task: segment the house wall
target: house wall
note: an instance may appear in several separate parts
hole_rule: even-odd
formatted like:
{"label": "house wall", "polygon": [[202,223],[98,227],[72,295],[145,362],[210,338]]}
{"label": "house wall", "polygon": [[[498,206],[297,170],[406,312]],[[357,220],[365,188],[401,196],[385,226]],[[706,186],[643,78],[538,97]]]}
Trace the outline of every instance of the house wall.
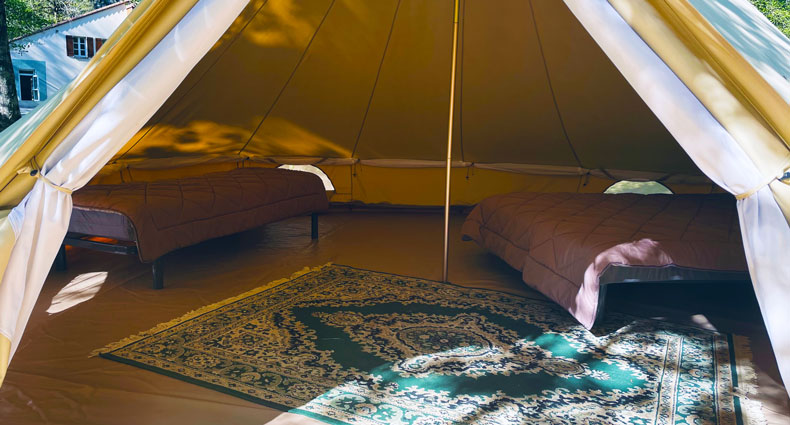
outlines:
{"label": "house wall", "polygon": [[66,35],[81,36],[107,39],[126,17],[130,11],[128,4],[119,5],[72,20],[20,39],[11,42],[11,53],[17,85],[17,94],[19,98],[19,70],[31,69],[36,70],[39,80],[40,102],[20,101],[20,108],[23,114],[29,111],[61,89],[77,76],[91,58],[68,57],[66,47]]}

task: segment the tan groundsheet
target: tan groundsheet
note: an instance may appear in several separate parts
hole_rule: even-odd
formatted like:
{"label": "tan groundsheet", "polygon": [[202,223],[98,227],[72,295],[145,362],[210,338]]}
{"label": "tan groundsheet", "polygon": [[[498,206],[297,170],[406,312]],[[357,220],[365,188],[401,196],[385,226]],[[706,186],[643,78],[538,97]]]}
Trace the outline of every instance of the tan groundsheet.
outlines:
{"label": "tan groundsheet", "polygon": [[[101,358],[87,358],[91,351],[174,318],[196,308],[222,300],[310,266],[333,262],[381,271],[437,279],[441,276],[441,215],[432,213],[350,212],[336,211],[321,218],[321,239],[314,243],[309,238],[309,218],[301,217],[181,250],[166,258],[165,290],[150,290],[150,269],[133,258],[79,250],[70,251],[70,269],[50,275],[0,394],[0,423],[17,425],[38,424],[149,424],[230,424],[261,425],[278,418],[276,424],[309,422],[301,416],[289,415],[189,383]],[[620,309],[661,316],[755,336],[753,345],[760,381],[760,395],[771,423],[784,424],[790,417],[787,396],[777,379],[776,367],[755,306],[727,312],[735,303],[731,294],[710,294],[710,302],[703,305],[671,296],[684,296],[685,290],[664,291],[658,300],[653,289],[610,303]],[[457,284],[496,289],[542,299],[521,282],[521,275],[471,242],[460,242],[461,215],[453,215],[450,278]],[[82,279],[82,290],[69,293],[62,288]],[[73,304],[97,289],[97,293],[84,302]],[[696,313],[710,312],[721,314],[705,316]]]}

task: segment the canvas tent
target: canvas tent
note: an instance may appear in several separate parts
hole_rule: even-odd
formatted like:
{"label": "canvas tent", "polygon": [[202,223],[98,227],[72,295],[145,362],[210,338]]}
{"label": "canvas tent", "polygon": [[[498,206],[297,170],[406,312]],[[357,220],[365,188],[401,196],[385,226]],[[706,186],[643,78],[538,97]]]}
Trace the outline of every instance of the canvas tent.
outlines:
{"label": "canvas tent", "polygon": [[[240,161],[250,165],[315,164],[329,175],[337,191],[331,201],[423,205],[443,205],[455,3],[450,0],[174,0],[143,2],[109,40],[74,83],[0,135],[0,221],[0,371],[7,367],[69,223],[72,191],[94,181],[110,182],[191,174],[233,167]],[[713,183],[736,196],[750,272],[783,377],[790,380],[790,336],[782,328],[790,319],[790,265],[784,254],[790,245],[790,188],[785,174],[790,167],[790,84],[787,80],[790,44],[743,0],[463,0],[459,2],[451,184],[451,204],[470,205],[492,194],[516,190],[599,192],[619,178],[659,179],[677,191],[710,191]]]}

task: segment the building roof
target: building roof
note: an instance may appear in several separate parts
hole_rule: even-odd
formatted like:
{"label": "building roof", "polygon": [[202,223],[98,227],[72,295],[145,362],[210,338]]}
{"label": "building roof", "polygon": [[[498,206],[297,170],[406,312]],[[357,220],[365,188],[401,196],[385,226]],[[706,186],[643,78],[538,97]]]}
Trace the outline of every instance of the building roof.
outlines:
{"label": "building roof", "polygon": [[125,5],[129,8],[133,8],[134,6],[130,0],[124,0],[104,6],[82,14],[56,23],[45,27],[26,35],[9,40],[9,42],[14,42],[46,31],[87,17],[110,9]]}

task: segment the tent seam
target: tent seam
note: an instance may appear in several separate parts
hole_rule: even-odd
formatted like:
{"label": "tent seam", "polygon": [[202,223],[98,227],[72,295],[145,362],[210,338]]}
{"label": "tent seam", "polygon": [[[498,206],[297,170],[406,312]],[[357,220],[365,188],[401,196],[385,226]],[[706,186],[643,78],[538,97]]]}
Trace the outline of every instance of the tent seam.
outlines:
{"label": "tent seam", "polygon": [[290,75],[267,111],[257,126],[241,149],[239,150],[238,155],[241,155],[255,136],[271,113],[277,105],[280,99],[286,90],[302,64],[313,43],[334,6],[337,0],[332,0],[327,9],[323,17],[316,28],[314,33],[305,48]]}
{"label": "tent seam", "polygon": [[[172,103],[168,109],[163,112],[163,116],[167,114],[175,108],[181,100],[189,94],[206,76],[223,57],[227,52],[238,40],[241,35],[254,20],[263,8],[268,4],[268,0],[263,0],[263,2],[253,15],[235,35],[222,52],[218,55],[216,59],[184,94],[178,98],[178,102]],[[110,164],[114,164],[121,160],[148,135],[148,134],[154,127],[152,124],[136,142],[117,158],[111,161]],[[161,118],[155,123],[157,124],[161,123]]]}
{"label": "tent seam", "polygon": [[545,55],[542,41],[538,27],[532,0],[530,0],[529,4],[536,36],[536,38],[543,63],[548,85],[559,121],[568,146],[579,167],[584,168],[580,159],[571,141],[568,133],[565,124],[556,96]]}
{"label": "tent seam", "polygon": [[354,146],[351,153],[351,159],[355,156],[357,149],[359,143],[366,124],[367,118],[370,111],[381,73],[386,56],[394,30],[395,25],[399,12],[402,1],[398,0],[395,10],[390,29],[384,48],[381,59],[373,85],[369,99]]}

